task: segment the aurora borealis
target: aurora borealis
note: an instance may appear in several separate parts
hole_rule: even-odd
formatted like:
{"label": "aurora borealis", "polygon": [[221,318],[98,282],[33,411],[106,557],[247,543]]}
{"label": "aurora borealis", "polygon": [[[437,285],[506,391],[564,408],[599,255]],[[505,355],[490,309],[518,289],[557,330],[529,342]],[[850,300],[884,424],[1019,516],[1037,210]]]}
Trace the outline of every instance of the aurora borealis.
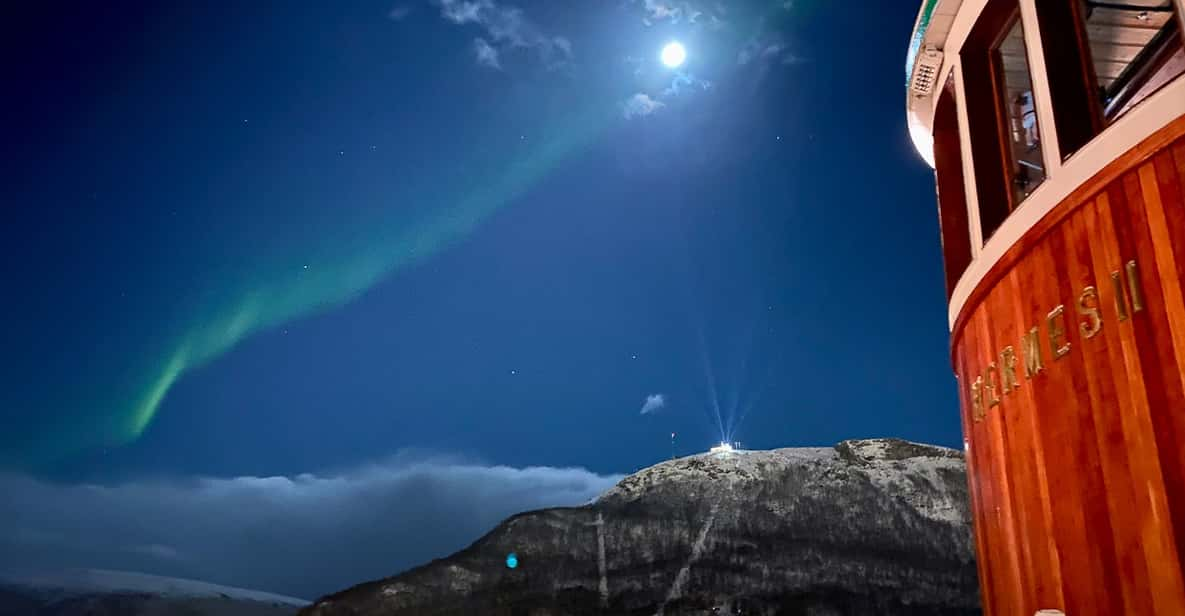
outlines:
{"label": "aurora borealis", "polygon": [[[900,113],[861,89],[900,86],[862,55],[834,49],[835,29],[818,2],[556,4],[428,0],[339,6],[126,7],[135,20],[91,10],[66,21],[29,9],[29,61],[15,75],[26,95],[9,102],[10,134],[3,201],[15,206],[4,229],[6,382],[0,396],[8,427],[0,436],[0,465],[62,478],[154,473],[281,473],[361,463],[412,447],[459,452],[510,464],[584,465],[612,441],[624,453],[595,467],[608,473],[673,451],[703,449],[729,430],[737,440],[781,445],[851,437],[848,425],[935,442],[957,439],[958,425],[930,423],[930,410],[953,401],[953,387],[903,388],[903,376],[878,372],[859,387],[838,386],[820,373],[894,349],[898,337],[926,347],[893,371],[946,373],[938,249],[911,238],[934,227],[927,208],[931,181],[898,133]],[[887,339],[862,329],[868,297],[894,298],[884,310],[915,316]],[[673,40],[685,47],[685,63],[666,67],[660,51]],[[860,183],[843,174],[854,158],[872,161]],[[639,417],[639,405],[658,395],[666,404]],[[834,77],[859,73],[873,80],[867,86]],[[866,23],[868,37],[893,38]]]}
{"label": "aurora borealis", "polygon": [[[280,260],[289,264],[284,271],[267,271],[245,264],[251,273],[244,286],[219,289],[218,299],[183,320],[185,324],[171,336],[162,353],[131,359],[143,362],[129,381],[131,396],[120,398],[101,388],[76,394],[78,413],[66,412],[77,423],[50,437],[51,442],[33,440],[37,448],[26,453],[32,460],[76,453],[79,449],[123,445],[139,437],[147,429],[173,384],[189,371],[221,355],[252,334],[331,309],[355,298],[393,271],[427,259],[474,231],[483,221],[524,191],[569,153],[585,144],[605,122],[607,113],[576,114],[577,123],[547,133],[553,136],[513,160],[486,164],[487,169],[468,191],[451,189],[447,180],[440,180],[435,191],[390,196],[391,202],[412,201],[423,204],[413,216],[384,216],[381,206],[374,209],[381,214],[355,228],[336,232],[353,238],[346,246],[317,245],[319,238],[309,238],[307,243],[286,247],[295,256]],[[296,254],[318,254],[313,265],[303,264]],[[391,207],[394,214],[406,208]]]}
{"label": "aurora borealis", "polygon": [[394,225],[387,233],[381,228],[361,240],[360,245],[339,258],[331,257],[312,270],[305,266],[289,275],[278,275],[243,293],[224,310],[215,310],[213,319],[199,322],[183,334],[174,351],[164,359],[159,370],[153,372],[144,392],[128,414],[120,439],[133,439],[142,434],[157,411],[170,386],[188,370],[218,356],[252,333],[335,307],[354,298],[394,270],[428,258],[469,233],[486,218],[530,186],[533,180],[561,161],[564,154],[586,141],[584,133],[597,125],[591,122],[569,136],[546,143],[519,161],[482,182],[483,188],[470,194],[451,195],[421,219]]}
{"label": "aurora borealis", "polygon": [[[14,8],[0,150],[0,342],[0,486],[10,496],[0,508],[0,574],[75,567],[135,571],[309,597],[395,572],[468,545],[504,516],[527,509],[579,505],[636,469],[733,439],[752,449],[828,445],[848,438],[893,436],[951,446],[961,442],[951,373],[931,170],[912,152],[902,107],[900,67],[916,12],[860,0],[839,20],[832,5],[812,0],[571,0],[387,0],[170,4],[120,0],[69,9],[31,3]],[[664,65],[661,50],[674,40],[686,51],[678,66]]]}

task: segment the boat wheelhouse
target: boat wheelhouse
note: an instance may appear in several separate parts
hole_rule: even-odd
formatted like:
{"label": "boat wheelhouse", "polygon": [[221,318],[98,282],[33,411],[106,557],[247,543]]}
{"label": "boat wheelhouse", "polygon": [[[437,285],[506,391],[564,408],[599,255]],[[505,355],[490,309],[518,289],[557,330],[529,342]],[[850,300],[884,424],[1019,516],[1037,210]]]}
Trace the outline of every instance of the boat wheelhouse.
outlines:
{"label": "boat wheelhouse", "polygon": [[958,380],[983,602],[986,614],[1030,616],[1044,609],[1071,615],[1185,615],[1185,61],[1185,0],[925,0],[917,20],[907,59],[907,110],[910,134],[921,156],[935,168],[954,370]]}

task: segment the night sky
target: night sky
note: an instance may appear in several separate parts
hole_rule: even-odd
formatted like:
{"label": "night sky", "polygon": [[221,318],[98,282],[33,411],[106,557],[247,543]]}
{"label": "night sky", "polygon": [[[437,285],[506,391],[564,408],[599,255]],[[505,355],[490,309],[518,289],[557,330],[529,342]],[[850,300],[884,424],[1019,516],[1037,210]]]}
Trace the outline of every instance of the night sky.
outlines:
{"label": "night sky", "polygon": [[[99,566],[190,577],[308,597],[399,570],[464,546],[510,512],[586,501],[623,474],[672,456],[695,453],[726,437],[753,448],[832,444],[846,438],[893,436],[955,447],[961,442],[948,339],[932,173],[911,148],[905,124],[904,60],[917,2],[778,0],[743,2],[640,0],[410,0],[406,2],[93,3],[13,14],[5,25],[0,199],[3,209],[0,489],[15,497],[0,507],[0,571]],[[674,39],[686,46],[687,63],[672,69],[659,62],[660,49]]]}

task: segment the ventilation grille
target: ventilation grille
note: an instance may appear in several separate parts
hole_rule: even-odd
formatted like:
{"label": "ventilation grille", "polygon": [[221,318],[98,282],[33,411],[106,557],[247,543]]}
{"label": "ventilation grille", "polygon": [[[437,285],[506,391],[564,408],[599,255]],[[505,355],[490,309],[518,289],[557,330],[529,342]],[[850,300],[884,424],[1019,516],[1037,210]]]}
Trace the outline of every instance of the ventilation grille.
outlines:
{"label": "ventilation grille", "polygon": [[942,65],[943,53],[930,46],[919,55],[917,63],[914,69],[911,85],[911,90],[916,96],[927,97],[932,94]]}

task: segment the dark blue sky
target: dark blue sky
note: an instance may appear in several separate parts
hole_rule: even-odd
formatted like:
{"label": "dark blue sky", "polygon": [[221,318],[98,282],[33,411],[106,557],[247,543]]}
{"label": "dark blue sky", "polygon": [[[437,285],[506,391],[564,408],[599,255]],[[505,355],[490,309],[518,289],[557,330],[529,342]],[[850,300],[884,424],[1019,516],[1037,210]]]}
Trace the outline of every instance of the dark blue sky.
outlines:
{"label": "dark blue sky", "polygon": [[[451,3],[291,3],[153,8],[128,5],[32,16],[22,25],[4,149],[5,339],[5,460],[17,467],[68,473],[285,473],[361,463],[407,448],[459,452],[510,465],[581,465],[597,471],[630,470],[669,455],[672,430],[681,453],[702,449],[716,439],[705,357],[724,410],[756,401],[734,438],[761,448],[890,435],[954,446],[959,430],[950,369],[931,174],[911,150],[904,125],[902,57],[916,7],[855,3],[839,14],[821,2],[759,3],[704,9],[706,16],[647,14],[646,2],[586,2],[508,5]],[[142,432],[132,437],[122,426],[184,336],[196,329],[223,330],[252,292],[317,269],[329,280],[260,296],[257,317],[172,379]],[[489,202],[473,223],[442,238],[433,225],[464,201]],[[685,42],[691,57],[681,72],[662,67],[657,52],[671,38]],[[395,243],[423,237],[411,261],[382,253]],[[647,115],[628,113],[626,101],[639,92],[655,105]],[[359,267],[367,279],[344,293],[332,285]],[[496,68],[478,62],[477,37],[499,54]],[[663,393],[665,409],[640,417],[646,395]]]}
{"label": "dark blue sky", "polygon": [[[916,9],[915,3],[788,1],[748,2],[409,0],[343,3],[106,3],[16,16],[9,20],[0,148],[4,295],[0,459],[6,469],[53,480],[134,481],[144,477],[261,476],[355,468],[416,450],[511,466],[582,467],[601,474],[631,471],[669,456],[671,431],[679,453],[699,452],[721,438],[712,409],[713,385],[725,420],[752,406],[733,437],[752,448],[826,444],[853,437],[894,436],[956,447],[960,431],[951,370],[932,175],[910,147],[905,125],[903,61]],[[662,67],[657,54],[673,38],[685,43],[690,58],[679,71]],[[662,394],[665,406],[643,416],[641,406],[650,395]]]}

